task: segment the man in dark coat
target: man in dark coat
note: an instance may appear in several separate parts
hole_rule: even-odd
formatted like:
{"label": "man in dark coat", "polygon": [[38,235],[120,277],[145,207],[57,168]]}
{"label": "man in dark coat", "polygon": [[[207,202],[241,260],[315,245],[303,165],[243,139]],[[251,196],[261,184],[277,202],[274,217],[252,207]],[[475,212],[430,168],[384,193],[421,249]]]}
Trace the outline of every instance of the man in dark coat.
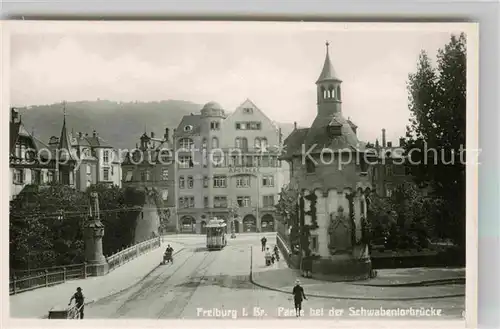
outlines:
{"label": "man in dark coat", "polygon": [[75,303],[78,310],[79,308],[80,318],[81,319],[85,318],[84,317],[84,300],[85,298],[80,287],[78,287],[76,293],[72,296],[68,305],[71,305],[72,301],[75,300]]}
{"label": "man in dark coat", "polygon": [[302,307],[301,309],[302,302],[303,300],[307,300],[306,296],[305,296],[303,287],[300,286],[300,281],[297,279],[295,283],[297,283],[296,284],[293,289],[292,293],[294,296],[294,302],[296,314],[297,317],[299,317],[301,312]]}
{"label": "man in dark coat", "polygon": [[261,240],[262,247],[262,251],[265,251],[266,249],[266,244],[267,240],[266,237],[263,237]]}

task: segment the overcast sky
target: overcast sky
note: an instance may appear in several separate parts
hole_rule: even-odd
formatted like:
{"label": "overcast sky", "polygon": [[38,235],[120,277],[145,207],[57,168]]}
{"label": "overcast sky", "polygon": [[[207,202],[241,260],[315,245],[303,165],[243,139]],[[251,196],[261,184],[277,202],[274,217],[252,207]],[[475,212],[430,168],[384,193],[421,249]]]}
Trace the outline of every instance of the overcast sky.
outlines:
{"label": "overcast sky", "polygon": [[382,128],[387,128],[388,139],[396,142],[398,137],[404,134],[409,115],[406,85],[408,74],[415,71],[419,53],[423,48],[432,56],[449,41],[450,32],[430,31],[327,31],[288,32],[278,31],[236,33],[229,31],[223,33],[93,34],[13,34],[11,41],[11,103],[16,106],[47,104],[63,101],[106,99],[120,101],[148,101],[174,99],[186,100],[201,104],[214,100],[231,111],[248,97],[271,118],[281,122],[297,122],[302,126],[309,126],[316,114],[316,82],[325,59],[325,40],[330,41],[330,56],[335,69],[343,82],[343,113],[358,125],[358,134],[361,139],[372,141],[380,137]]}

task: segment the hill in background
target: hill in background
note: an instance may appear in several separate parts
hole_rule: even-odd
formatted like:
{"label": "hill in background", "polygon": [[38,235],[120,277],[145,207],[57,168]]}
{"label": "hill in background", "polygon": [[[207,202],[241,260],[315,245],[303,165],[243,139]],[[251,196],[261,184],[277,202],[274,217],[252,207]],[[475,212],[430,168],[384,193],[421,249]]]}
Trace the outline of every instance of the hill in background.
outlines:
{"label": "hill in background", "polygon": [[[201,110],[202,105],[180,100],[170,100],[154,102],[119,102],[103,100],[92,101],[66,102],[66,122],[68,130],[76,133],[80,132],[92,134],[95,129],[99,136],[117,148],[133,148],[145,130],[149,134],[153,131],[157,137],[163,136],[166,128],[170,128],[170,135],[177,126],[183,116],[192,113],[197,113]],[[19,108],[23,123],[28,131],[34,130],[35,136],[45,142],[52,136],[60,136],[63,118],[63,103],[49,105],[31,106],[27,108]],[[281,128],[285,139],[293,129],[293,124],[287,123],[277,123]]]}

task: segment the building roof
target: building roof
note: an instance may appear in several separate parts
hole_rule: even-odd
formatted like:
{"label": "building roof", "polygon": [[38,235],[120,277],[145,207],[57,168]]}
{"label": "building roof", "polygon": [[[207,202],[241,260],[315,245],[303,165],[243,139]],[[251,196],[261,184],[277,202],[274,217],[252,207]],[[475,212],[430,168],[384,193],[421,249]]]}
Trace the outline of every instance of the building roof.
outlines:
{"label": "building roof", "polygon": [[322,71],[317,81],[317,83],[324,81],[329,81],[333,80],[337,81],[341,81],[338,77],[338,76],[334,69],[329,56],[329,48],[328,50],[329,43],[326,43],[327,48],[326,55]]}
{"label": "building roof", "polygon": [[[365,143],[359,141],[351,126],[347,120],[343,117],[341,113],[336,113],[329,118],[321,117],[316,118],[311,128],[306,128],[296,129],[284,140],[285,148],[282,156],[286,157],[301,155],[304,145],[306,152],[312,148],[311,154],[321,152],[323,148],[327,148],[335,152],[341,150],[363,152],[365,151]],[[340,126],[341,132],[339,136],[332,136],[328,128],[333,126]]]}
{"label": "building roof", "polygon": [[204,105],[202,110],[223,110],[222,106],[218,103],[214,101],[210,101]]}
{"label": "building roof", "polygon": [[185,115],[182,119],[178,126],[178,127],[175,132],[175,137],[187,137],[200,134],[201,130],[201,120],[202,116],[198,114],[199,115],[195,115],[193,114],[191,115]]}

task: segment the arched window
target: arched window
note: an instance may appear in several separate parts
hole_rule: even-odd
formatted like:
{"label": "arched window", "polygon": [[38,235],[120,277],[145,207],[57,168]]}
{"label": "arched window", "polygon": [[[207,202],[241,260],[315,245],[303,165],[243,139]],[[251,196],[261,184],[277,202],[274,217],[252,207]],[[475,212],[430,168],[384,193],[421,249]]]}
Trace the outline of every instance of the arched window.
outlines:
{"label": "arched window", "polygon": [[329,87],[329,94],[330,98],[335,98],[335,91],[333,86],[331,84]]}
{"label": "arched window", "polygon": [[326,99],[327,97],[327,92],[325,88],[323,87],[321,87],[321,92],[323,99]]}
{"label": "arched window", "polygon": [[247,138],[243,137],[242,139],[241,137],[241,148],[245,150],[248,149],[248,143]]}
{"label": "arched window", "polygon": [[261,148],[265,150],[268,146],[268,143],[267,138],[263,137],[265,138],[261,138]]}
{"label": "arched window", "polygon": [[338,100],[341,100],[341,93],[340,86],[337,86],[336,95]]}
{"label": "arched window", "polygon": [[217,137],[213,137],[212,140],[212,149],[220,148],[219,147],[219,141]]}
{"label": "arched window", "polygon": [[254,147],[258,149],[261,147],[261,141],[259,137],[257,137],[256,139],[255,137],[254,143]]}
{"label": "arched window", "polygon": [[179,147],[182,149],[192,149],[194,146],[193,140],[189,138],[181,138],[179,142]]}
{"label": "arched window", "polygon": [[239,149],[240,147],[241,149],[241,138],[237,137],[235,140],[235,147]]}

